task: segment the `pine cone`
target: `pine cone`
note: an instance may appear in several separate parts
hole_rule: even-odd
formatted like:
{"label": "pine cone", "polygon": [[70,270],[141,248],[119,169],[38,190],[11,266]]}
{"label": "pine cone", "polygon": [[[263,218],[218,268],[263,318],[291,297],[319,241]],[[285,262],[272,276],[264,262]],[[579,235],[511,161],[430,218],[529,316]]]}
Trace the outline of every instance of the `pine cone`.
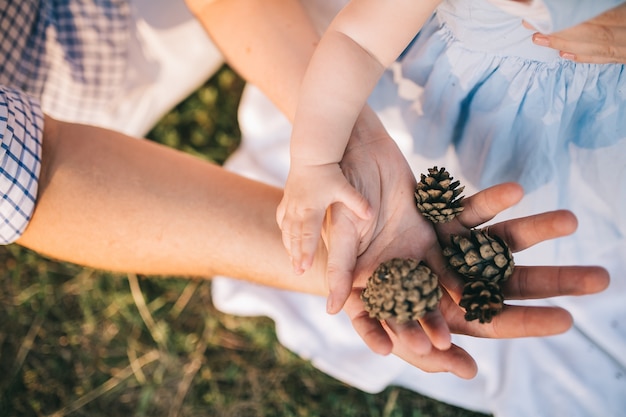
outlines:
{"label": "pine cone", "polygon": [[452,182],[452,178],[448,172],[443,167],[439,170],[437,166],[428,169],[428,175],[421,174],[421,181],[417,184],[415,192],[416,203],[419,210],[427,219],[434,223],[442,223],[449,222],[461,212],[463,211],[462,202],[463,196],[459,197],[464,187],[457,188],[461,182],[457,181]]}
{"label": "pine cone", "polygon": [[487,323],[491,322],[492,318],[499,313],[503,308],[503,304],[504,298],[498,284],[482,279],[478,279],[469,282],[465,284],[462,297],[459,305],[466,309],[465,320],[470,321],[478,319],[480,323]]}
{"label": "pine cone", "polygon": [[468,279],[486,279],[494,283],[501,283],[507,280],[513,272],[514,266],[514,262],[512,254],[509,248],[503,240],[496,236],[490,236],[485,230],[470,230],[470,237],[455,235],[451,236],[451,246],[444,248],[443,252],[444,256],[448,258],[449,263],[455,270]]}
{"label": "pine cone", "polygon": [[438,285],[438,277],[425,264],[413,259],[405,259],[395,258],[379,265],[367,282],[366,287],[361,294],[361,298],[365,303],[365,307],[371,317],[383,320],[393,317],[400,323],[418,319],[427,312],[435,309],[442,295],[441,289]]}

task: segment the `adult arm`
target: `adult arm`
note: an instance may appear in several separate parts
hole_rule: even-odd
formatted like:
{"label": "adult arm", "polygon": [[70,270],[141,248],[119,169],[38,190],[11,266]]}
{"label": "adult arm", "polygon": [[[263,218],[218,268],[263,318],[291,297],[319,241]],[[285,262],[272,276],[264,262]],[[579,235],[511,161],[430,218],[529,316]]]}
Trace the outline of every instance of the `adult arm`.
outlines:
{"label": "adult arm", "polygon": [[228,63],[249,83],[259,86],[268,97],[290,120],[294,119],[302,78],[320,37],[316,29],[298,0],[186,0],[186,4],[202,25],[220,50]]}
{"label": "adult arm", "polygon": [[[103,129],[61,122],[47,118],[44,131],[44,149],[38,201],[31,222],[17,243],[58,259],[115,271],[132,271],[158,275],[185,275],[203,277],[222,274],[273,287],[326,296],[324,248],[320,248],[320,259],[308,273],[307,279],[293,275],[290,263],[283,251],[279,231],[274,221],[274,213],[281,196],[279,189],[240,177],[212,164],[164,146]],[[558,333],[569,327],[568,314],[563,310],[520,307],[517,313],[506,312],[497,318],[498,327],[476,328],[454,319],[454,309],[449,317],[455,331],[489,337],[517,337]],[[522,275],[511,278],[511,288],[521,287],[516,296],[538,298],[598,291],[606,285],[607,277],[601,269],[580,267],[554,269],[530,268],[530,275],[537,279],[523,287]],[[449,371],[470,378],[475,372],[475,364],[468,354],[457,348],[425,354],[399,338],[412,339],[401,333],[391,333],[397,353],[412,363],[430,371]],[[556,235],[545,225],[553,225],[557,219],[541,215],[524,224],[510,223],[509,236],[531,236],[532,244]],[[494,190],[469,199],[468,213],[489,209],[477,222],[505,206],[498,202],[504,193]],[[352,304],[346,309],[352,317],[363,314],[362,305]],[[525,317],[525,326],[518,326],[520,315]],[[552,278],[539,283],[539,276]]]}
{"label": "adult arm", "polygon": [[[44,127],[42,168],[40,176],[38,201],[30,223],[17,243],[58,259],[114,271],[206,277],[217,274],[224,274],[275,287],[326,295],[324,279],[294,277],[280,241],[273,215],[282,193],[279,189],[243,178],[214,165],[158,144],[133,138],[110,130],[58,121],[46,117]],[[310,271],[313,276],[324,276],[320,271]]]}

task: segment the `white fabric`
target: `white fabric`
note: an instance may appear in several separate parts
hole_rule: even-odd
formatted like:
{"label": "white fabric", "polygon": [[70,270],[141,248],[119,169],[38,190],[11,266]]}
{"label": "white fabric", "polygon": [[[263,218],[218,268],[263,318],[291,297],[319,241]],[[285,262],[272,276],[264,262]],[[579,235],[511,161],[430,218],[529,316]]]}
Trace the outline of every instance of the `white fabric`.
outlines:
{"label": "white fabric", "polygon": [[[567,334],[550,338],[513,340],[483,340],[457,336],[454,340],[476,357],[480,371],[478,377],[468,382],[447,374],[425,374],[392,356],[382,357],[372,353],[355,333],[345,315],[327,316],[323,298],[279,291],[218,277],[213,284],[214,303],[223,311],[241,315],[265,315],[276,320],[278,337],[284,345],[311,361],[321,370],[365,391],[377,392],[389,385],[396,384],[459,406],[503,416],[621,416],[626,408],[626,317],[615,317],[615,312],[623,311],[625,280],[615,266],[626,254],[619,251],[593,254],[598,263],[613,269],[618,275],[607,292],[589,297],[541,301],[536,304],[557,303],[570,309],[576,320],[576,327]],[[109,109],[93,119],[92,123],[138,135],[144,134],[160,116],[205,80],[221,63],[221,58],[180,1],[155,0],[135,0],[134,5],[135,32],[130,43],[130,61],[126,78],[128,87],[123,95],[112,101]],[[280,113],[257,91],[248,86],[242,102],[240,120],[244,139],[241,147],[228,163],[230,169],[273,184],[282,185],[288,169],[288,143],[290,126]],[[444,165],[456,174],[457,162],[451,153],[428,159],[413,153],[413,139],[404,124],[399,108],[377,108],[386,126],[418,173],[425,166]],[[565,262],[577,259],[576,247],[556,254],[549,245],[540,245],[516,256],[517,263],[554,263],[555,259]],[[512,210],[506,215],[512,217],[542,210],[545,197],[555,190],[541,189],[518,210]],[[584,152],[577,152],[581,165],[586,162]],[[307,7],[315,7],[315,2],[306,1]],[[476,191],[468,185],[467,194]],[[378,92],[384,96],[388,91],[382,89]],[[584,225],[586,232],[594,225]],[[455,176],[466,183],[462,175]],[[332,6],[332,0],[324,4]]]}
{"label": "white fabric", "polygon": [[[455,336],[454,341],[472,354],[479,366],[479,374],[474,380],[466,381],[448,374],[425,374],[393,356],[382,357],[368,350],[353,330],[346,315],[330,316],[325,314],[325,298],[279,291],[225,278],[215,278],[212,285],[214,303],[219,310],[236,315],[267,316],[275,320],[280,342],[311,362],[318,368],[336,378],[367,392],[378,392],[390,385],[400,385],[440,400],[466,408],[502,416],[620,416],[626,403],[626,379],[624,342],[626,335],[623,321],[609,321],[601,319],[621,310],[622,299],[610,296],[611,290],[623,295],[624,280],[614,281],[607,293],[580,298],[559,298],[558,304],[568,308],[577,318],[577,326],[566,334],[552,337],[509,340],[486,340]],[[277,185],[281,184],[288,171],[288,152],[289,124],[264,96],[253,87],[247,87],[241,104],[240,121],[245,140],[240,148],[227,163],[228,168],[249,177]],[[554,264],[554,254],[543,244],[516,255],[517,264]],[[381,115],[392,136],[398,139],[402,150],[410,149],[411,139],[401,127],[398,115],[390,111]],[[621,326],[621,340],[607,340],[601,326]],[[456,173],[452,158],[448,156],[437,160],[428,160],[429,164],[443,164]],[[621,255],[613,253],[599,258],[599,263],[609,267],[615,257]],[[427,166],[422,158],[414,154],[409,159],[414,166]],[[528,203],[541,210],[542,200]],[[541,391],[555,391],[554,395],[537,395]],[[507,217],[521,214],[512,209]],[[549,305],[549,300],[534,303]],[[468,195],[476,191],[469,187]]]}
{"label": "white fabric", "polygon": [[[516,255],[517,264],[576,264],[592,262],[607,267],[613,278],[610,288],[603,293],[580,298],[568,297],[531,302],[527,304],[564,306],[574,315],[575,327],[565,334],[553,337],[506,340],[483,340],[455,335],[454,341],[472,354],[478,363],[479,373],[473,380],[465,381],[449,374],[425,374],[392,356],[382,357],[371,353],[357,335],[344,315],[326,316],[324,298],[278,291],[224,278],[216,278],[212,284],[214,303],[221,310],[232,314],[269,316],[275,320],[280,342],[312,362],[319,369],[347,383],[369,392],[377,392],[389,385],[400,385],[455,405],[506,417],[549,416],[622,416],[626,409],[626,285],[622,267],[626,252],[623,243],[624,215],[618,202],[624,199],[620,182],[625,172],[623,154],[610,154],[617,148],[571,144],[557,154],[572,158],[572,168],[587,167],[581,171],[559,172],[566,185],[579,184],[580,194],[572,199],[570,209],[588,214],[580,219],[578,234],[557,244],[546,242]],[[465,184],[467,195],[475,192],[481,172],[488,172],[491,162],[473,173],[467,160],[472,151],[462,147],[467,139],[427,156],[420,155],[420,135],[424,137],[423,125],[406,118],[407,111],[420,112],[410,103],[424,101],[424,111],[432,96],[420,98],[419,88],[395,86],[393,68],[381,81],[370,100],[417,174],[434,165],[445,166]],[[228,169],[277,185],[283,184],[288,171],[290,125],[260,92],[247,86],[240,109],[240,121],[243,137],[242,146],[227,163]],[[485,43],[485,28],[481,28],[479,20],[456,22],[450,16],[475,11],[461,0],[445,2],[441,9],[452,31],[470,31],[469,48],[505,48],[509,41],[515,58],[527,53],[536,60],[522,68],[526,71],[546,61],[560,66],[556,52],[538,48],[528,41],[528,46],[516,47],[530,32],[518,26],[512,27],[510,39],[493,37],[493,44]],[[560,184],[549,179],[534,182],[533,190],[520,205],[499,216],[497,220],[528,215],[557,207],[564,192]],[[441,71],[439,97],[446,98],[445,81],[473,84],[471,77],[449,76],[455,72],[480,75],[480,66],[468,69],[466,52],[461,50],[450,71]],[[489,19],[495,34],[508,28],[499,25],[503,13],[492,5],[480,7],[481,16]],[[416,51],[418,56],[403,58],[420,68],[420,55],[427,63],[430,42]],[[444,124],[449,113],[438,113],[430,108]],[[454,32],[464,40],[468,40],[467,32]],[[602,182],[608,171],[615,180]],[[501,149],[503,158],[509,157],[504,143]],[[460,162],[452,147],[466,160]],[[527,175],[541,177],[538,169]],[[604,96],[619,101],[614,93]],[[610,244],[598,245],[604,237]],[[589,142],[598,137],[590,132]],[[509,64],[516,67],[514,58]]]}
{"label": "white fabric", "polygon": [[552,27],[550,13],[543,0],[518,1],[504,0],[489,0],[490,3],[511,14],[518,16],[531,23],[540,31],[546,32],[550,31]]}
{"label": "white fabric", "polygon": [[125,80],[126,89],[119,96],[114,98],[106,110],[89,120],[92,124],[117,130],[131,135],[142,136],[166,113],[208,79],[224,62],[220,53],[212,43],[199,23],[191,14],[182,0],[132,0],[133,10],[134,30],[130,37],[128,62]]}

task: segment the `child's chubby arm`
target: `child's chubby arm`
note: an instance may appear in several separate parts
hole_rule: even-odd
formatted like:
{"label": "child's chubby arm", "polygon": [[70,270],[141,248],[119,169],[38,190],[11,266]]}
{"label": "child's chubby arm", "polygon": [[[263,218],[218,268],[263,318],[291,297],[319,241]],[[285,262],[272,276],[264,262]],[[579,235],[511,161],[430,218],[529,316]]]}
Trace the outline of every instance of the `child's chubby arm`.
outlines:
{"label": "child's chubby arm", "polygon": [[371,210],[366,200],[344,178],[339,166],[356,120],[373,88],[387,66],[395,60],[431,15],[441,0],[395,0],[391,1],[369,0],[352,0],[335,18],[323,36],[311,60],[302,84],[293,127],[291,146],[291,168],[285,189],[285,196],[278,209],[277,220],[281,228],[286,248],[292,258],[295,270],[301,272],[311,266],[326,208],[335,203],[344,204],[363,220],[368,220]]}
{"label": "child's chubby arm", "polygon": [[292,158],[296,160],[302,159],[310,163],[336,163],[340,161],[356,119],[372,90],[385,69],[398,57],[432,14],[441,0],[352,0],[339,13],[324,34],[310,62],[302,85],[294,123],[294,131],[292,137]]}

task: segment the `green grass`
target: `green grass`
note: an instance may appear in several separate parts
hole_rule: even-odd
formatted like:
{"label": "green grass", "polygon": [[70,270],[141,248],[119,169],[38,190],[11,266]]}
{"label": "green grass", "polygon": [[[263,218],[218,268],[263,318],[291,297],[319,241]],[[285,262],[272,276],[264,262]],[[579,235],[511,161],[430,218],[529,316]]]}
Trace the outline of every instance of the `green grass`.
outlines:
{"label": "green grass", "polygon": [[[173,277],[141,277],[109,273],[51,260],[14,245],[0,247],[0,416],[86,416],[93,417],[116,416],[367,416],[380,417],[419,416],[466,417],[479,415],[447,405],[393,386],[378,395],[370,395],[345,385],[322,373],[277,343],[272,322],[265,318],[242,318],[221,314],[212,306],[209,280],[191,280]],[[243,83],[226,67],[215,77],[165,117],[149,135],[152,139],[220,163],[237,147],[239,136],[235,113]]]}

